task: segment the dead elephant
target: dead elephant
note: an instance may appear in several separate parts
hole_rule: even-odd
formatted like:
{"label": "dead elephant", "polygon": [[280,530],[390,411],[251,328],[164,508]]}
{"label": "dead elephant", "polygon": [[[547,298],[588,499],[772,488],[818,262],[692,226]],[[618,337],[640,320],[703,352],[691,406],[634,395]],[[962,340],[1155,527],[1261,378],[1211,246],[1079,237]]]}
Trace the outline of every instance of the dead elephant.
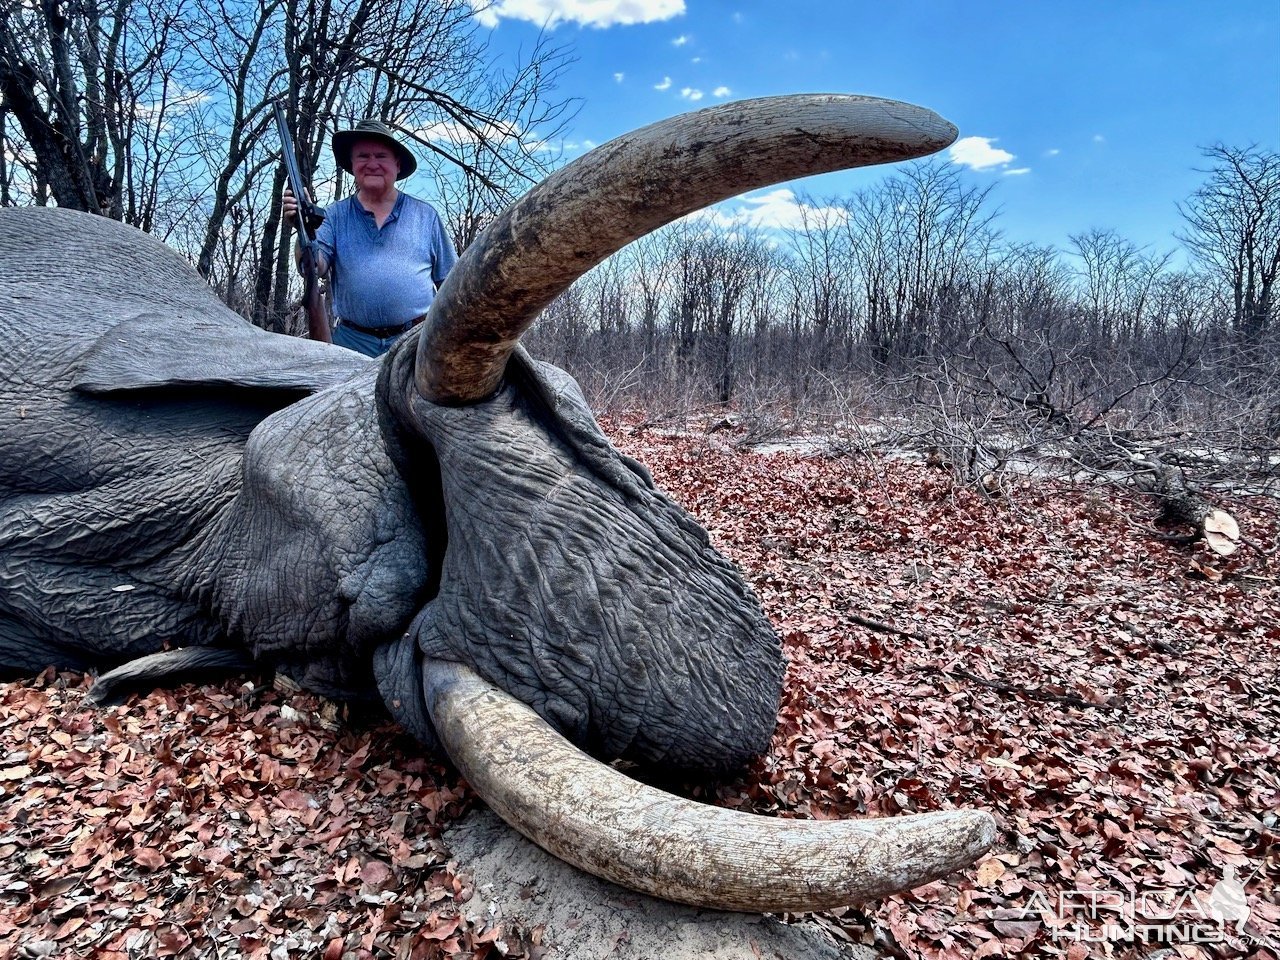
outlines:
{"label": "dead elephant", "polygon": [[11,676],[58,665],[89,670],[126,665],[106,679],[156,678],[191,665],[237,663],[250,657],[331,698],[379,694],[395,716],[427,745],[441,746],[499,815],[548,850],[595,874],[671,900],[736,910],[811,910],[862,900],[924,883],[972,861],[994,842],[994,824],[986,813],[959,811],[877,821],[824,823],[771,820],[694,804],[634,783],[598,761],[619,758],[667,770],[727,771],[766,750],[775,722],[784,667],[779,643],[749,587],[693,520],[655,488],[645,468],[611,448],[569,376],[525,356],[517,341],[536,315],[577,277],[633,239],[718,199],[795,176],[928,154],[950,143],[956,130],[927,110],[888,101],[831,94],[734,103],[665,121],[607,144],[552,176],[512,206],[464,253],[419,332],[376,364],[336,348],[261,332],[230,312],[176,255],[141,233],[100,218],[41,208],[0,212],[0,311],[9,342],[0,361],[0,668]]}

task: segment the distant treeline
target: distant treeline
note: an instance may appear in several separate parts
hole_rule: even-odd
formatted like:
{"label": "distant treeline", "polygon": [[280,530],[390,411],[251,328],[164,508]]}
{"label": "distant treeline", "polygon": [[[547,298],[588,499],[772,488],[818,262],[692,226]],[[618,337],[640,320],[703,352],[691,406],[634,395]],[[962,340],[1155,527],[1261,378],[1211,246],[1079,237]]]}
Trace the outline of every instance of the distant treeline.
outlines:
{"label": "distant treeline", "polygon": [[956,166],[937,159],[902,166],[876,186],[842,199],[800,199],[800,228],[781,232],[695,215],[634,243],[583,277],[548,309],[530,335],[538,352],[576,373],[600,405],[620,401],[650,405],[677,402],[806,405],[847,394],[851,382],[881,381],[940,364],[981,368],[1015,360],[1070,366],[1081,393],[1122,366],[1134,377],[1161,375],[1191,363],[1230,362],[1232,377],[1274,380],[1278,345],[1273,287],[1280,264],[1280,156],[1217,146],[1207,152],[1214,165],[1203,187],[1183,204],[1185,267],[1175,266],[1173,252],[1152,253],[1105,229],[1072,236],[1069,249],[1004,242],[987,190],[972,187]]}

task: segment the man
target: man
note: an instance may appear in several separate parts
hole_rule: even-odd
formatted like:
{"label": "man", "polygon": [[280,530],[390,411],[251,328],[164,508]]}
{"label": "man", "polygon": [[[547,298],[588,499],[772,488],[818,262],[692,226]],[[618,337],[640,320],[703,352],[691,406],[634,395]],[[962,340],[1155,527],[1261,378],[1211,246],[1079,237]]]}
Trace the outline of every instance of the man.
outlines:
{"label": "man", "polygon": [[[416,159],[379,120],[363,120],[352,130],[337,131],[331,143],[337,165],[354,176],[356,193],[328,207],[316,235],[318,273],[332,276],[336,322],[333,343],[373,357],[383,354],[400,337],[423,319],[437,290],[457,258],[438,214],[429,204],[398,190],[395,183],[415,172]],[[284,200],[285,222],[296,223],[297,201],[286,186]]]}

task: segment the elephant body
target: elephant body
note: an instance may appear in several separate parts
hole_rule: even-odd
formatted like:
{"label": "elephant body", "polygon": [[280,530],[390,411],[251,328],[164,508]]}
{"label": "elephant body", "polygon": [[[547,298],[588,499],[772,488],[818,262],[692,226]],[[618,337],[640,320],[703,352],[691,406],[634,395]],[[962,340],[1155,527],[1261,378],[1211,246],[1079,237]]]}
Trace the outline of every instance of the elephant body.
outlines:
{"label": "elephant body", "polygon": [[[380,364],[335,347],[266,333],[228,311],[175,253],[113,221],[60,211],[0,212],[0,308],[17,347],[0,360],[0,668],[19,673],[54,664],[98,670],[167,647],[236,647],[327,697],[383,696],[411,732],[433,745],[419,676],[424,658],[464,663],[529,705],[571,740],[597,755],[706,771],[737,766],[766,747],[776,716],[782,669],[778,642],[738,572],[710,547],[702,530],[654,486],[647,472],[607,443],[571,377],[518,352],[498,393],[485,402],[458,408],[431,404],[412,391],[412,354],[407,348]],[[705,590],[680,589],[692,577],[702,577]]]}

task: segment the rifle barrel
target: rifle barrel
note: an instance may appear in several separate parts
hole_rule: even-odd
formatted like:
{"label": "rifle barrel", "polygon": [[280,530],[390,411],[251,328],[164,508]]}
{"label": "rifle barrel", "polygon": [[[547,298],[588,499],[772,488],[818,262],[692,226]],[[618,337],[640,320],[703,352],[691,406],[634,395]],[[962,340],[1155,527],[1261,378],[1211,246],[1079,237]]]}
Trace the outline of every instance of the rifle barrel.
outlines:
{"label": "rifle barrel", "polygon": [[327,314],[319,290],[313,237],[307,223],[307,210],[311,206],[298,163],[284,108],[279,99],[273,102],[275,118],[282,147],[282,152],[291,191],[297,201],[296,213],[305,287],[304,295],[310,338],[332,343]]}
{"label": "rifle barrel", "polygon": [[284,107],[277,99],[273,104],[278,131],[282,146],[283,158],[291,190],[298,203],[296,215],[302,244],[305,248],[312,242],[312,236],[307,226],[305,211],[309,201],[306,194],[304,182],[298,165],[294,146],[287,122]]}

